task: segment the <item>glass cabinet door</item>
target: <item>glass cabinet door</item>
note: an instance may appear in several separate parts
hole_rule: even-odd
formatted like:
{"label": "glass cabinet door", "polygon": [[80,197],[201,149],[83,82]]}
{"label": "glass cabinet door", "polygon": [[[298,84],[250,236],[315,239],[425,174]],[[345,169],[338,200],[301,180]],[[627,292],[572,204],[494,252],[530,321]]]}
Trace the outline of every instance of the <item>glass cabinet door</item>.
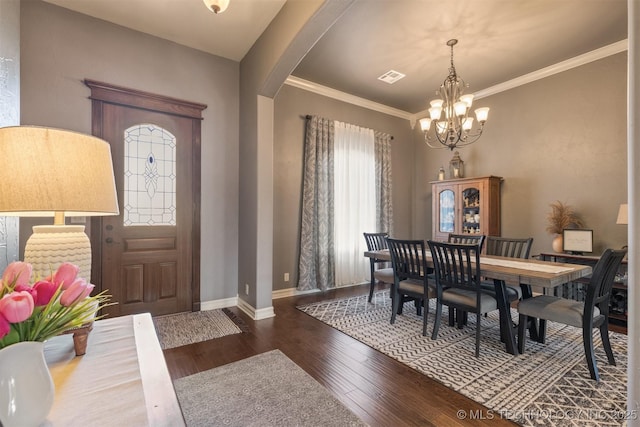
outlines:
{"label": "glass cabinet door", "polygon": [[463,207],[462,212],[463,233],[476,234],[481,233],[480,196],[480,192],[478,188],[469,187],[462,190],[462,203]]}
{"label": "glass cabinet door", "polygon": [[439,231],[445,233],[453,233],[455,229],[455,192],[447,189],[440,192],[439,197]]}

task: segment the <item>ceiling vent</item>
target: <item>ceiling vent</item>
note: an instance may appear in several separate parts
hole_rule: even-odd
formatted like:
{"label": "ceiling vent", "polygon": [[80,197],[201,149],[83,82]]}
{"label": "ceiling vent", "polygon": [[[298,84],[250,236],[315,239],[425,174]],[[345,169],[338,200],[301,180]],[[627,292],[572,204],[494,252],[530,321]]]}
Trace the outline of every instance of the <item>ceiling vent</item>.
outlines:
{"label": "ceiling vent", "polygon": [[389,84],[392,84],[405,77],[405,74],[400,73],[400,72],[393,70],[391,70],[378,77],[378,80],[380,80]]}

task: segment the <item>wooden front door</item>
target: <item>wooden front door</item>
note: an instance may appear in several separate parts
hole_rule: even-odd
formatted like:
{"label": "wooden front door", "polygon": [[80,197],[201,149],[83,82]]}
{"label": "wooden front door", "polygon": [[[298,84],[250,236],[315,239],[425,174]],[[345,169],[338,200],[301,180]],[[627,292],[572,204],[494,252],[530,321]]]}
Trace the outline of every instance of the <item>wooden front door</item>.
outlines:
{"label": "wooden front door", "polygon": [[201,112],[206,106],[86,80],[92,91],[93,134],[109,142],[112,152],[120,215],[100,217],[91,222],[91,236],[93,252],[92,280],[99,290],[108,290],[116,304],[104,310],[111,316],[149,312],[154,316],[199,309],[200,227],[200,130]]}

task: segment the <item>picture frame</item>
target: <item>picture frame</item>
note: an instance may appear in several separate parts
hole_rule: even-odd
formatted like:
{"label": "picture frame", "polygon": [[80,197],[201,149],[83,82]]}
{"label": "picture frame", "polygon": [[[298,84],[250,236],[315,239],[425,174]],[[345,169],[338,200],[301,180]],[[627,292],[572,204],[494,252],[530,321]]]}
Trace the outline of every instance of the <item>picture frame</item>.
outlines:
{"label": "picture frame", "polygon": [[593,252],[593,230],[589,229],[563,229],[563,251],[569,253],[580,255],[584,253],[589,253]]}

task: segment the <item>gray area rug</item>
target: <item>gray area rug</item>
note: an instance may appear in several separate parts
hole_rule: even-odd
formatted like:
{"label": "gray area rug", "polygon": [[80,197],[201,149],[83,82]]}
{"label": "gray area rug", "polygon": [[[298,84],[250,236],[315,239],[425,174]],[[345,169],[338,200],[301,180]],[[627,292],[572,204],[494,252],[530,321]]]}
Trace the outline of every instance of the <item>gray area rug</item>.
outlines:
{"label": "gray area rug", "polygon": [[191,427],[202,426],[258,426],[262,427],[275,426],[281,427],[292,426],[362,426],[366,425],[337,399],[330,394],[324,387],[278,350],[274,350],[203,372],[175,380],[174,385],[187,426]]}
{"label": "gray area rug", "polygon": [[160,343],[163,350],[221,337],[242,332],[241,327],[221,309],[195,312],[180,313],[166,316],[154,317],[153,320]]}
{"label": "gray area rug", "polygon": [[[422,337],[422,318],[417,316],[413,303],[405,303],[403,315],[397,316],[395,324],[390,325],[391,303],[388,290],[375,293],[372,303],[367,303],[367,295],[320,302],[298,307],[304,312],[483,405],[492,411],[483,415],[498,418],[507,418],[523,426],[621,426],[626,419],[635,416],[626,414],[627,356],[627,336],[610,331],[610,338],[617,366],[609,366],[597,332],[594,336],[594,345],[601,379],[598,384],[590,378],[583,350],[581,329],[548,322],[546,345],[528,340],[525,355],[515,356],[508,354],[500,341],[498,312],[494,312],[482,320],[482,335],[479,359],[475,357],[475,315],[469,315],[468,324],[462,329],[448,326],[448,312],[445,306],[437,341],[430,339],[435,310],[435,300],[431,300],[427,337]],[[517,321],[517,313],[512,310],[512,318]]]}

